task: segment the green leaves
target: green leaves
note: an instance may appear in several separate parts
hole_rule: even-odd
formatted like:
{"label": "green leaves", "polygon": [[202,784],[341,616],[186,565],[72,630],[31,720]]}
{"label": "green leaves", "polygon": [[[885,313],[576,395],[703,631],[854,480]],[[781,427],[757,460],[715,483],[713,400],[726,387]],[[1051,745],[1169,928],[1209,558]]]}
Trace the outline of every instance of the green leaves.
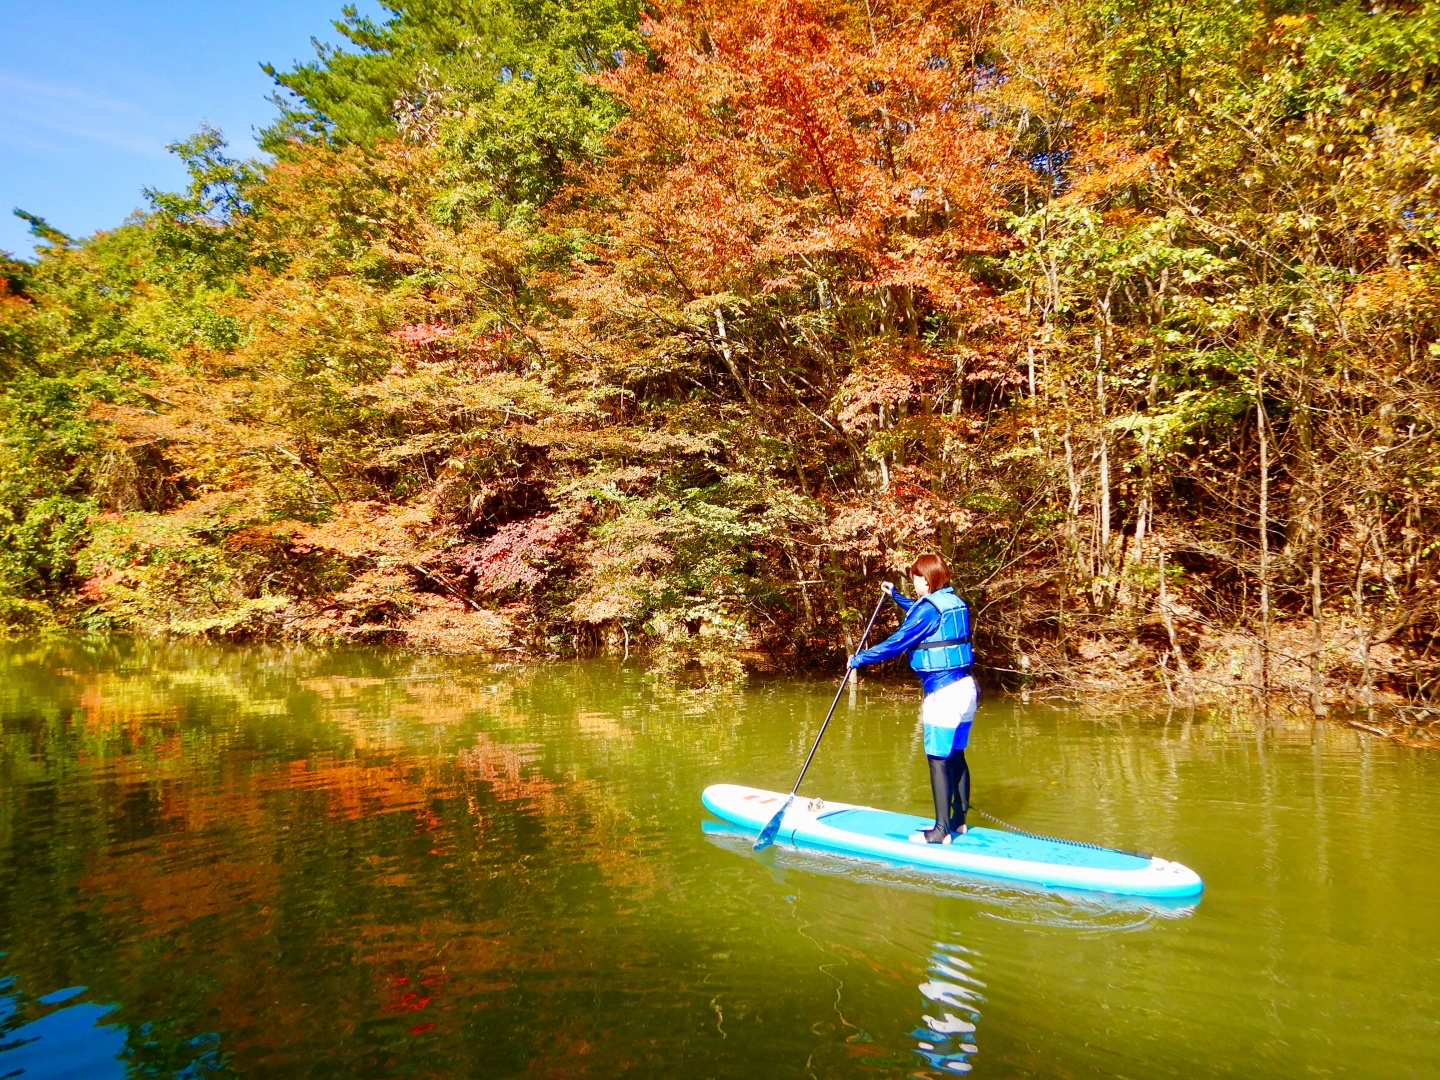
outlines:
{"label": "green leaves", "polygon": [[378,23],[348,8],[336,27],[355,50],[317,45],[317,59],[288,72],[268,71],[295,99],[261,141],[265,148],[285,158],[295,137],[369,146],[392,136],[440,147],[450,173],[444,197],[434,206],[438,219],[457,224],[477,215],[493,214],[500,222],[542,206],[560,187],[569,169],[600,155],[604,136],[621,112],[611,97],[588,78],[618,64],[625,53],[643,49],[637,27],[639,4],[627,0],[391,0],[391,18]]}
{"label": "green leaves", "polygon": [[88,535],[88,519],[98,508],[87,492],[87,471],[94,465],[95,433],[84,415],[86,398],[69,380],[27,374],[11,380],[0,398],[0,597],[61,599],[74,584],[75,555]]}

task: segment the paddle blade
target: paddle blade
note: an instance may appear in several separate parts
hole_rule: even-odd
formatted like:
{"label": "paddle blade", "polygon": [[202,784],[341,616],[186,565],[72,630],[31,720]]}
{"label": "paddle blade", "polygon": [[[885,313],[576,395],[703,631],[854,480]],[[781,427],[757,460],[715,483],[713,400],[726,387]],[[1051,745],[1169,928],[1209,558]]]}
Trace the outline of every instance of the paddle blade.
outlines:
{"label": "paddle blade", "polygon": [[764,827],[753,845],[752,850],[759,851],[771,845],[775,840],[779,832],[784,814],[793,800],[793,795],[786,799],[779,810]]}

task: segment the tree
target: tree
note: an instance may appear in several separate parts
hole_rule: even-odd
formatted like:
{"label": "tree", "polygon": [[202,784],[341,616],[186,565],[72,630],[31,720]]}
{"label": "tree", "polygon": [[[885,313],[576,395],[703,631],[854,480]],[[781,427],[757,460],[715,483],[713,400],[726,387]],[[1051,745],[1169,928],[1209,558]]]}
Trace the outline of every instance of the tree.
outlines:
{"label": "tree", "polygon": [[642,50],[635,30],[640,6],[631,0],[396,0],[384,6],[393,16],[380,23],[347,6],[335,27],[356,51],[316,43],[317,59],[286,73],[264,67],[290,97],[280,98],[281,118],[263,134],[262,146],[285,157],[298,140],[369,146],[398,135],[415,142],[443,144],[452,172],[443,199],[444,214],[457,220],[476,213],[506,214],[538,207],[558,188],[569,165],[592,159],[618,113],[611,99],[585,76],[614,67],[625,54]]}

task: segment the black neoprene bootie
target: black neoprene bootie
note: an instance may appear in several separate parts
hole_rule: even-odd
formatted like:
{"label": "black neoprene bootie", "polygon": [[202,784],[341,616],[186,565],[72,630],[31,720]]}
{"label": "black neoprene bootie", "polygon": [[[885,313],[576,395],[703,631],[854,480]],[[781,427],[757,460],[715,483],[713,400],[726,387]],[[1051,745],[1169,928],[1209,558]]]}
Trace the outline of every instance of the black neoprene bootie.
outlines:
{"label": "black neoprene bootie", "polygon": [[966,820],[970,806],[970,773],[964,750],[960,749],[953,752],[947,762],[950,784],[949,824],[952,832],[961,836],[967,831]]}
{"label": "black neoprene bootie", "polygon": [[923,837],[925,842],[931,844],[947,844],[951,842],[951,832],[938,824],[929,829],[920,831],[918,835]]}

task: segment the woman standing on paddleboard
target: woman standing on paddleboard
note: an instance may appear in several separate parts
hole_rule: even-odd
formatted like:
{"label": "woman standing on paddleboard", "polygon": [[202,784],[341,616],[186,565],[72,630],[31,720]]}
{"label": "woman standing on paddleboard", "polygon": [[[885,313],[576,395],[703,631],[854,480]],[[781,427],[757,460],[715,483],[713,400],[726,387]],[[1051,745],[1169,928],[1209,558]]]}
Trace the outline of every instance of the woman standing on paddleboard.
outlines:
{"label": "woman standing on paddleboard", "polygon": [[908,569],[916,595],[915,601],[896,593],[891,582],[880,586],[906,615],[899,629],[886,640],[849,658],[850,668],[887,661],[909,651],[911,668],[920,676],[924,696],[921,713],[936,817],[934,828],[919,831],[910,838],[915,842],[950,843],[953,835],[965,833],[970,791],[970,777],[965,751],[978,702],[978,691],[970,670],[973,662],[969,607],[950,587],[950,570],[942,556],[933,553],[920,556]]}

